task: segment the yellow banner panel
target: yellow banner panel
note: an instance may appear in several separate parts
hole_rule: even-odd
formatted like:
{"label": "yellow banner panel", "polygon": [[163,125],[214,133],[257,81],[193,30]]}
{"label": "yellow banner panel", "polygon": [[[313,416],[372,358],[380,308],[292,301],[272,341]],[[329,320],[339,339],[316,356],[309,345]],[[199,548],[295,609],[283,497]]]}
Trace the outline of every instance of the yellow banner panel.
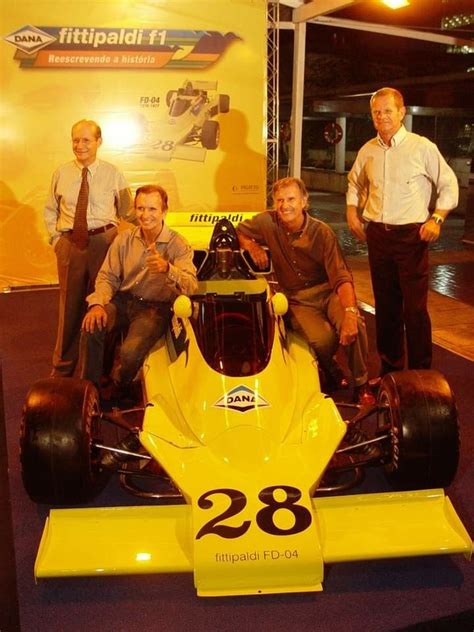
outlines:
{"label": "yellow banner panel", "polygon": [[58,2],[19,0],[2,13],[0,36],[1,90],[0,231],[0,287],[56,283],[54,256],[43,225],[43,208],[54,169],[73,158],[70,140],[71,125],[82,118],[97,120],[102,129],[104,141],[97,156],[120,167],[133,190],[146,183],[161,183],[169,194],[171,211],[196,213],[258,211],[264,209],[266,182],[266,2],[262,0],[176,0],[136,1],[96,0],[92,1],[62,0]]}

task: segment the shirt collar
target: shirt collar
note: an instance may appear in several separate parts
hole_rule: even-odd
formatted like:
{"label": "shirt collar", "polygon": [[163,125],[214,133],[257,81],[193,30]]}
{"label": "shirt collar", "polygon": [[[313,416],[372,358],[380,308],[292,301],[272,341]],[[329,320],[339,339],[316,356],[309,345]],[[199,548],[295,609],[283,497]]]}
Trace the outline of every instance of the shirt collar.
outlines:
{"label": "shirt collar", "polygon": [[[97,158],[94,162],[87,166],[88,172],[92,175],[94,175],[98,168],[99,164],[99,160]],[[83,165],[76,160],[74,161],[77,167],[82,171],[84,167]]]}
{"label": "shirt collar", "polygon": [[[161,243],[168,243],[172,236],[171,230],[167,227],[168,226],[164,223],[161,231],[155,241],[156,244]],[[146,247],[146,244],[142,234],[140,226],[136,226],[132,231],[132,238],[138,238]]]}
{"label": "shirt collar", "polygon": [[277,211],[274,211],[276,221],[281,230],[283,230],[286,234],[294,236],[301,236],[306,229],[308,225],[308,213],[304,209],[304,220],[303,224],[301,228],[295,231],[289,231],[286,227],[281,221]]}
{"label": "shirt collar", "polygon": [[[397,146],[401,144],[406,137],[408,132],[407,131],[403,124],[402,124],[400,128],[394,136],[392,137],[390,146]],[[379,143],[384,147],[389,147],[384,142],[378,134],[377,139]]]}

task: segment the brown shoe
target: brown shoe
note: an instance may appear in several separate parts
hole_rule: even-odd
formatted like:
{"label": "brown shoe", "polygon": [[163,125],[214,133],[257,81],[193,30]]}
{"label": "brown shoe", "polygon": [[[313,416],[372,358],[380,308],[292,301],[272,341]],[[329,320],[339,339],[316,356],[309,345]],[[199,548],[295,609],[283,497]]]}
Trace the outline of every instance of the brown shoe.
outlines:
{"label": "brown shoe", "polygon": [[376,403],[376,399],[374,395],[368,382],[359,386],[354,389],[354,401],[360,405],[365,406],[374,406]]}

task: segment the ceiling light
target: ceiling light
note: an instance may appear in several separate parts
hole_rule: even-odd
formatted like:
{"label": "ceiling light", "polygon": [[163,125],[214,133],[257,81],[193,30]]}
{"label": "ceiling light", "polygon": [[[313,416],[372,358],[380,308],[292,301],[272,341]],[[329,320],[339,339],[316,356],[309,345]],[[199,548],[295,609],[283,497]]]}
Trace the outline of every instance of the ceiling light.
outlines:
{"label": "ceiling light", "polygon": [[383,4],[387,6],[392,9],[396,9],[408,6],[411,3],[407,0],[382,0]]}

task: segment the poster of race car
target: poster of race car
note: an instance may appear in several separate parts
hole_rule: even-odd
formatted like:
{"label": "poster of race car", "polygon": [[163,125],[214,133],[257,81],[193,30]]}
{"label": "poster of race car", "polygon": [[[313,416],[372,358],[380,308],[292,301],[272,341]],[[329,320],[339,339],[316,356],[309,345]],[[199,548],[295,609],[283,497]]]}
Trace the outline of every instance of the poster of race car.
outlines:
{"label": "poster of race car", "polygon": [[[119,12],[114,0],[73,0],[57,3],[52,13],[47,0],[17,0],[13,9],[3,14],[0,41],[4,111],[8,119],[0,148],[0,203],[6,211],[0,221],[0,288],[57,283],[56,262],[44,224],[43,211],[54,170],[75,158],[71,150],[71,127],[82,119],[94,120],[101,127],[102,137],[99,159],[112,163],[123,173],[132,191],[147,183],[159,183],[168,191],[170,212],[208,213],[213,212],[242,213],[264,210],[266,202],[266,68],[267,4],[264,0],[202,0],[198,3],[188,0],[124,3]],[[41,155],[41,160],[32,160],[33,155]]]}
{"label": "poster of race car", "polygon": [[180,88],[173,90],[168,90],[164,99],[160,97],[160,105],[166,106],[166,112],[157,117],[146,122],[144,144],[138,144],[135,150],[143,151],[161,161],[168,161],[172,159],[191,160],[202,162],[206,159],[207,150],[215,150],[219,147],[220,133],[219,115],[228,113],[230,109],[230,96],[218,92],[217,81],[194,81],[186,80]]}

